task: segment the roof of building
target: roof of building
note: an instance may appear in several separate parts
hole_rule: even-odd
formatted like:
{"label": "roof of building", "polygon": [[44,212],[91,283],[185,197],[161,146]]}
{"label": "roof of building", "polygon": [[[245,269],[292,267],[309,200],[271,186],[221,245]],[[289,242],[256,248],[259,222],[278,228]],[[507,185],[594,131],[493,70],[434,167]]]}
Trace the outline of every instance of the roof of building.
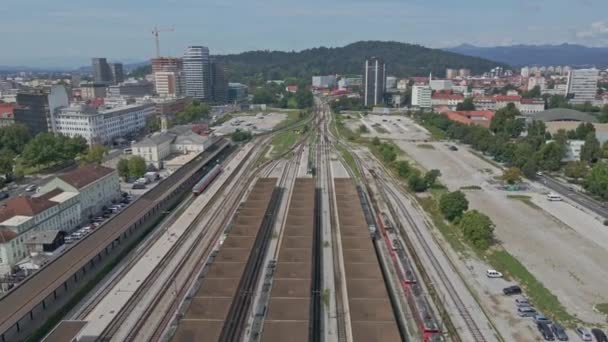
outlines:
{"label": "roof of building", "polygon": [[174,142],[172,143],[177,144],[203,144],[209,139],[193,132],[189,134],[181,135],[177,136]]}
{"label": "roof of building", "polygon": [[25,244],[52,244],[60,232],[59,230],[51,230],[47,231],[42,231],[34,232],[25,242]]}
{"label": "roof of building", "polygon": [[456,100],[464,100],[464,96],[462,95],[457,94],[441,93],[436,93],[432,95],[432,99],[437,99]]}
{"label": "roof of building", "polygon": [[114,172],[114,170],[110,168],[99,165],[86,165],[79,168],[73,171],[64,174],[59,176],[60,179],[73,186],[79,189],[84,187]]}
{"label": "roof of building", "polygon": [[497,95],[492,98],[497,102],[520,102],[522,98],[521,96],[517,95]]}
{"label": "roof of building", "polygon": [[18,236],[18,234],[12,230],[8,228],[4,227],[0,227],[0,243],[5,243],[10,241],[16,237]]}
{"label": "roof of building", "polygon": [[586,122],[597,123],[598,119],[594,116],[587,113],[565,108],[554,108],[547,110],[529,115],[532,119],[542,121],[573,121]]}
{"label": "roof of building", "polygon": [[45,198],[37,197],[21,196],[12,198],[5,202],[4,205],[0,206],[0,222],[4,222],[16,216],[23,216],[32,217],[57,204]]}
{"label": "roof of building", "polygon": [[54,197],[62,193],[64,191],[59,188],[56,188],[52,190],[37,197],[42,198],[49,200]]}
{"label": "roof of building", "polygon": [[154,134],[145,138],[138,142],[137,142],[131,146],[136,147],[144,147],[155,146],[168,142],[172,141],[175,137],[175,135],[168,133],[157,133],[159,134]]}

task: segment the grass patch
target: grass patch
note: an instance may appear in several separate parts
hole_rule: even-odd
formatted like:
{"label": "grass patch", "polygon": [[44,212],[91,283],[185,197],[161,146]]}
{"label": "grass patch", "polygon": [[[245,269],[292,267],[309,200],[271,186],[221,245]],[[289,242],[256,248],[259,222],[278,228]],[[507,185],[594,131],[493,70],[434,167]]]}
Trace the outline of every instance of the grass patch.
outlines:
{"label": "grass patch", "polygon": [[423,197],[417,196],[417,201],[429,215],[434,225],[441,233],[445,239],[455,251],[464,255],[468,255],[468,250],[466,246],[460,238],[460,234],[456,227],[452,226],[445,221],[438,206],[438,202],[435,198],[435,196]]}
{"label": "grass patch", "polygon": [[598,312],[600,313],[608,316],[608,303],[602,303],[594,306],[594,309]]}
{"label": "grass patch", "polygon": [[418,143],[417,148],[433,150],[436,148],[433,145],[429,144],[419,144]]}
{"label": "grass patch", "polygon": [[554,295],[540,282],[513,256],[505,250],[496,250],[486,255],[487,259],[493,267],[504,274],[516,279],[522,287],[526,289],[526,294],[534,305],[544,314],[556,321],[571,327],[580,321],[568,313],[560,302],[558,298]]}
{"label": "grass patch", "polygon": [[273,138],[271,143],[273,147],[271,154],[273,158],[275,158],[285,153],[296,143],[297,139],[297,134],[293,130],[289,130],[284,132],[277,135]]}
{"label": "grass patch", "polygon": [[330,289],[326,289],[328,288],[324,289],[322,296],[322,300],[324,305],[327,309],[329,308],[330,300]]}
{"label": "grass patch", "polygon": [[340,153],[344,161],[354,174],[356,178],[360,178],[361,176],[360,172],[353,156],[345,147],[341,145],[336,145],[337,149]]}
{"label": "grass patch", "polygon": [[507,195],[507,198],[520,201],[532,208],[534,209],[541,210],[542,210],[539,206],[532,202],[531,197],[526,195]]}
{"label": "grass patch", "polygon": [[286,128],[295,125],[301,121],[304,121],[312,115],[308,111],[304,110],[300,111],[301,110],[289,110],[291,111],[280,112],[283,114],[287,114],[287,118],[274,127],[273,131],[274,131]]}
{"label": "grass patch", "polygon": [[460,190],[481,190],[482,188],[480,186],[476,185],[467,185],[469,186],[464,186],[460,187]]}
{"label": "grass patch", "polygon": [[436,140],[442,140],[446,139],[446,135],[445,132],[435,126],[424,124],[421,125],[430,132],[432,138]]}

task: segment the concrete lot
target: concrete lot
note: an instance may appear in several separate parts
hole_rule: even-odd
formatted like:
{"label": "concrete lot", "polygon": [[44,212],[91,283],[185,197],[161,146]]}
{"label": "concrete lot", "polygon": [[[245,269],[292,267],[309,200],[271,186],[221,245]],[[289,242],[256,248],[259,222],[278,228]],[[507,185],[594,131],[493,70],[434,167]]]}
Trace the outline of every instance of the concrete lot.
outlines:
{"label": "concrete lot", "polygon": [[254,134],[264,133],[270,131],[287,118],[287,114],[283,113],[263,113],[261,112],[254,115],[236,115],[228,121],[217,127],[212,128],[217,135],[227,135],[232,133],[238,129],[251,131]]}
{"label": "concrete lot", "polygon": [[[557,297],[570,313],[587,322],[597,324],[606,324],[606,318],[594,312],[593,305],[608,302],[608,288],[604,285],[608,276],[608,268],[603,265],[608,257],[608,231],[594,215],[567,202],[548,202],[544,194],[549,191],[540,184],[532,184],[530,191],[513,193],[500,190],[494,177],[502,174],[501,170],[471,153],[466,146],[459,146],[459,151],[450,151],[445,142],[428,142],[421,146],[421,140],[428,139],[429,134],[406,117],[369,116],[364,119],[351,120],[347,125],[356,130],[362,122],[367,125],[376,123],[391,133],[379,134],[371,129],[369,136],[377,136],[392,140],[424,169],[441,169],[441,181],[452,191],[464,186],[479,185],[481,190],[465,191],[471,208],[477,209],[491,217],[496,226],[495,233],[499,242]],[[529,319],[516,318],[513,299],[501,295],[502,288],[512,283],[499,279],[488,279],[484,273],[490,266],[474,258],[466,258],[452,253],[455,259],[461,259],[457,266],[477,293],[484,306],[492,316],[499,318],[494,321],[504,337],[519,341],[538,335],[536,329]],[[513,194],[530,196],[533,206],[507,196]],[[406,133],[400,132],[401,126],[414,129]],[[399,123],[397,128],[390,127],[395,120]]]}
{"label": "concrete lot", "polygon": [[363,134],[364,137],[376,137],[394,140],[411,141],[424,141],[430,139],[428,134],[424,130],[424,129],[414,122],[402,116],[390,115],[377,115],[369,114],[366,116],[362,116],[358,118],[351,114],[351,120],[346,120],[346,124],[348,128],[357,132],[362,124],[366,126],[370,133]]}

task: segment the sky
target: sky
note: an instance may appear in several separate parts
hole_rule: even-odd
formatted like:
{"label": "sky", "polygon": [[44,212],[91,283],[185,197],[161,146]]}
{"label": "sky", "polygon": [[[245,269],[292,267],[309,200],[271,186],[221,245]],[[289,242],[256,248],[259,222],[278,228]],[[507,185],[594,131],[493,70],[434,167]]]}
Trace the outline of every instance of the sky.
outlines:
{"label": "sky", "polygon": [[155,55],[155,45],[151,30],[156,26],[175,30],[161,33],[161,54],[169,56],[180,56],[188,45],[206,45],[214,55],[264,49],[277,50],[299,50],[320,46],[341,46],[360,40],[392,40],[438,48],[455,46],[464,43],[485,46],[520,44],[546,44],[577,43],[589,46],[608,46],[608,1],[602,0],[129,0],[75,1],[71,0],[1,0],[0,5],[0,37],[3,43],[0,52],[0,65],[75,68],[90,63],[90,57],[106,57],[113,61],[133,62],[147,60]]}

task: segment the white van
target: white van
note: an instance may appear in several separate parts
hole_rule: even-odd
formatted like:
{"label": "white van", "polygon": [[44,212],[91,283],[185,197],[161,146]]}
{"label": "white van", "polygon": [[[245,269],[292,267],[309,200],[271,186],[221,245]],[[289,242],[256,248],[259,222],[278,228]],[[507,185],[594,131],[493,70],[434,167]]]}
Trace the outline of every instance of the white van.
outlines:
{"label": "white van", "polygon": [[547,196],[547,200],[552,201],[562,201],[562,197],[560,195],[553,193],[549,193]]}
{"label": "white van", "polygon": [[72,233],[71,237],[76,240],[80,239],[85,235],[81,232],[79,231],[75,231],[77,232]]}

